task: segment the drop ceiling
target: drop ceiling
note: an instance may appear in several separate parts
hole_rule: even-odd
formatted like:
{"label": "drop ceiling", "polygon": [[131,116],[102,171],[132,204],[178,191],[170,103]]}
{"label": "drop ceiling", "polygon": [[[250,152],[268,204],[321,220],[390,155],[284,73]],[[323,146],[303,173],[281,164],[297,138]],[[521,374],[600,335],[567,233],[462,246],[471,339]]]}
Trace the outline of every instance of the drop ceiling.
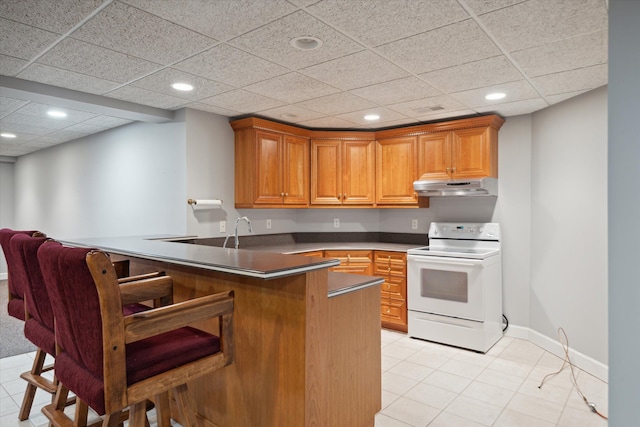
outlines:
{"label": "drop ceiling", "polygon": [[[504,117],[530,113],[607,84],[607,47],[608,5],[606,0],[127,0],[1,0],[0,9],[0,131],[17,135],[13,139],[0,138],[0,156],[18,156],[135,121],[169,121],[175,109],[192,108],[230,117],[256,115],[311,128],[377,129],[494,112]],[[318,38],[322,45],[316,50],[298,50],[290,42],[300,36]],[[58,120],[45,115],[52,106],[67,111],[67,117]],[[192,92],[180,92],[170,87],[173,82],[187,82],[195,86]],[[507,94],[502,100],[487,101],[484,96],[494,91]],[[381,119],[367,123],[363,115],[376,113]]]}

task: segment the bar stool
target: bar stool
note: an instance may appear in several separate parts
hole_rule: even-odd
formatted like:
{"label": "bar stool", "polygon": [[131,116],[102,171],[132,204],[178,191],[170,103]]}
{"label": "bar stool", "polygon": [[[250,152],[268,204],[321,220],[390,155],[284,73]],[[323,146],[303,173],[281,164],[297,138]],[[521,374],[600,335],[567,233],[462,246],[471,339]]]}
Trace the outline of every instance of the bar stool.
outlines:
{"label": "bar stool", "polygon": [[[159,426],[165,426],[169,423],[168,392],[173,390],[178,409],[177,420],[185,426],[196,426],[196,417],[188,393],[187,383],[203,375],[207,375],[233,363],[234,357],[233,333],[233,292],[224,292],[128,315],[122,314],[123,299],[114,268],[105,252],[83,248],[67,248],[56,242],[46,242],[39,248],[38,257],[54,312],[57,352],[55,363],[56,374],[60,383],[54,403],[43,408],[43,412],[54,426],[68,425],[72,421],[64,412],[64,403],[70,390],[77,396],[75,425],[86,425],[87,405],[103,417],[103,426],[114,426],[121,422],[123,410],[130,406],[129,426],[140,427],[145,425],[147,400],[155,400]],[[194,328],[187,325],[206,319],[217,319],[218,336]],[[135,282],[129,284],[129,296],[134,294]]]}

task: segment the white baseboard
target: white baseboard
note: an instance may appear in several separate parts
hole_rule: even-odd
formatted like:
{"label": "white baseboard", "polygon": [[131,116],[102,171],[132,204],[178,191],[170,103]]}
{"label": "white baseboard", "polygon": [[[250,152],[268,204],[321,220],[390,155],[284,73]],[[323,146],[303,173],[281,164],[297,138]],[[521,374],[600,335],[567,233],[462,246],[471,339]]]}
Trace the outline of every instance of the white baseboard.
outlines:
{"label": "white baseboard", "polygon": [[[527,340],[562,359],[566,357],[561,343],[529,328],[509,324],[509,328],[505,332],[505,336]],[[601,380],[608,383],[608,366],[569,347],[569,353],[571,360],[575,366],[583,370]]]}
{"label": "white baseboard", "polygon": [[0,280],[4,280],[8,279],[8,273],[0,273]]}

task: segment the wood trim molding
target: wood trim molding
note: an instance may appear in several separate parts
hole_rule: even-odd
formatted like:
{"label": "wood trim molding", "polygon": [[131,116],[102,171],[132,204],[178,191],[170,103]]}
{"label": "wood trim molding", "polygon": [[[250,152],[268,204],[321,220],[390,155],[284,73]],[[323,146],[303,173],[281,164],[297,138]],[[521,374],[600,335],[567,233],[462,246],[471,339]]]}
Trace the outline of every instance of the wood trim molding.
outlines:
{"label": "wood trim molding", "polygon": [[426,124],[409,126],[398,128],[377,131],[373,130],[362,131],[320,130],[311,130],[255,117],[241,119],[230,122],[231,127],[236,131],[241,129],[250,128],[271,131],[276,131],[284,134],[293,135],[318,140],[378,140],[406,136],[413,136],[472,128],[489,127],[499,130],[506,120],[496,115],[483,116]]}

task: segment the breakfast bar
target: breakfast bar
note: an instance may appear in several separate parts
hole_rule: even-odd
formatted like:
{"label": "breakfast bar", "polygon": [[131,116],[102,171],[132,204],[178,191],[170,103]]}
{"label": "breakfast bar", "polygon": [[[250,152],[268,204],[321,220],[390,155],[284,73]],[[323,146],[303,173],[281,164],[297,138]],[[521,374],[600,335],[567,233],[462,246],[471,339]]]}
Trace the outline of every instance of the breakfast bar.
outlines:
{"label": "breakfast bar", "polygon": [[[66,245],[95,247],[108,252],[113,260],[129,260],[131,275],[164,270],[173,280],[173,297],[176,302],[233,289],[235,296],[234,323],[235,360],[232,365],[188,384],[202,425],[222,427],[289,426],[365,427],[374,425],[374,416],[381,408],[380,288],[381,278],[329,272],[328,268],[338,264],[338,260],[237,249],[231,249],[141,238],[93,238],[65,240]],[[214,321],[194,325],[212,333],[218,333],[218,326]]]}

